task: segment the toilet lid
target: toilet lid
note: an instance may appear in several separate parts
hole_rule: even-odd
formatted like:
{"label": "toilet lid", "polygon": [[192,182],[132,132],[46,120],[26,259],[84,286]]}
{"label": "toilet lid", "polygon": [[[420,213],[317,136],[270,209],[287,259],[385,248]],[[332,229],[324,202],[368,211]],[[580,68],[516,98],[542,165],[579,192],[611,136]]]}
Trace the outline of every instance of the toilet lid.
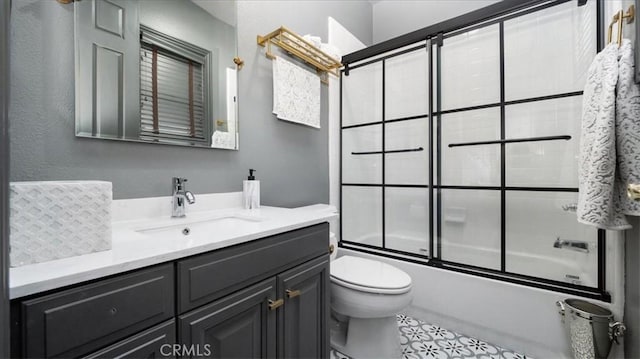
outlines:
{"label": "toilet lid", "polygon": [[367,292],[378,293],[398,294],[407,292],[411,286],[411,277],[403,271],[391,265],[375,260],[351,256],[343,256],[331,262],[330,268],[331,276],[333,281],[351,288]]}

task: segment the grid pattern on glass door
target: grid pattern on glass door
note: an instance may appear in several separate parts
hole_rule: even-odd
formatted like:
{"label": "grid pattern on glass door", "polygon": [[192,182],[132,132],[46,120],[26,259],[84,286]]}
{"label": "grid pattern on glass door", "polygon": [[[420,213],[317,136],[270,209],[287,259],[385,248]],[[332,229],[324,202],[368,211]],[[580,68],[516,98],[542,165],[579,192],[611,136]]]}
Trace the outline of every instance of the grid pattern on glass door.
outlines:
{"label": "grid pattern on glass door", "polygon": [[[436,36],[420,43],[350,66],[348,76],[342,76],[341,240],[347,246],[431,264],[460,271],[517,281],[525,284],[536,283],[555,289],[597,297],[604,293],[604,232],[577,223],[574,210],[577,199],[577,168],[582,92],[587,68],[597,50],[600,30],[596,26],[599,9],[594,0],[580,7],[572,1],[513,16],[507,16],[472,28]],[[557,245],[568,241],[582,241],[587,247],[587,251],[576,251]]]}

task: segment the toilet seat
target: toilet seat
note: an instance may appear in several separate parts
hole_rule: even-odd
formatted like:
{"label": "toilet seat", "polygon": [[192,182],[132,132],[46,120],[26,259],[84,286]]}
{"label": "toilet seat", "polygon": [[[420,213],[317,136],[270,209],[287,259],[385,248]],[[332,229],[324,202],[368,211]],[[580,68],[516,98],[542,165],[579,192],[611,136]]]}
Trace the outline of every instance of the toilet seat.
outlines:
{"label": "toilet seat", "polygon": [[363,292],[377,294],[403,294],[409,292],[411,288],[411,277],[403,271],[393,266],[379,261],[363,258],[351,256],[343,256],[331,262],[331,281],[337,284],[347,288]]}

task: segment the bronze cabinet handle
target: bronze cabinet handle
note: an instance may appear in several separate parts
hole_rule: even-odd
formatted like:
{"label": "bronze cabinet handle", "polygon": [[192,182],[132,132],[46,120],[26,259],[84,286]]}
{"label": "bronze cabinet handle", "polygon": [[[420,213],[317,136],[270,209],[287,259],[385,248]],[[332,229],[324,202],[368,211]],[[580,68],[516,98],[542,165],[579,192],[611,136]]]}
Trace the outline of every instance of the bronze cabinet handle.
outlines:
{"label": "bronze cabinet handle", "polygon": [[333,254],[333,253],[335,250],[335,246],[334,244],[330,244],[329,247],[329,254]]}
{"label": "bronze cabinet handle", "polygon": [[268,300],[268,304],[269,310],[275,310],[284,304],[284,299],[278,299],[276,300]]}
{"label": "bronze cabinet handle", "polygon": [[299,290],[291,290],[287,289],[285,292],[288,298],[293,298],[297,297],[301,295],[301,291]]}

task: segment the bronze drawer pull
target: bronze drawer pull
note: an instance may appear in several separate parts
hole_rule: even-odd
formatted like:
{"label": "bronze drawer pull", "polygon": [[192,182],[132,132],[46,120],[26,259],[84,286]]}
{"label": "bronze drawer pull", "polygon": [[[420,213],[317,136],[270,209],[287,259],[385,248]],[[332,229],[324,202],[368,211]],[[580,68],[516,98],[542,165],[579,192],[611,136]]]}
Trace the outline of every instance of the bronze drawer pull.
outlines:
{"label": "bronze drawer pull", "polygon": [[278,299],[274,301],[272,300],[268,300],[268,304],[269,310],[275,310],[284,304],[284,300],[282,299]]}
{"label": "bronze drawer pull", "polygon": [[290,290],[288,289],[284,292],[286,292],[288,298],[293,298],[297,297],[301,295],[301,291],[299,290]]}

